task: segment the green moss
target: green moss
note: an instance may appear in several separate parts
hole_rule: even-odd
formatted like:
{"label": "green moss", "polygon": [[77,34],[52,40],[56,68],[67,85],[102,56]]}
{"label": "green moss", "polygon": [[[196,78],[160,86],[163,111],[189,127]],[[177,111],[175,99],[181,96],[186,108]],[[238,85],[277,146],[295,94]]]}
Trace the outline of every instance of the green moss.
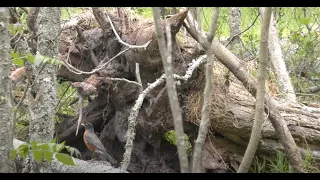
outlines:
{"label": "green moss", "polygon": [[[164,139],[170,143],[171,144],[176,146],[177,145],[175,131],[173,130],[169,130],[171,131],[166,131],[168,132],[164,133]],[[184,141],[185,139],[185,143],[188,155],[190,156],[192,152],[192,146],[190,142],[189,143],[189,139],[188,135],[185,134],[184,137],[185,137]]]}

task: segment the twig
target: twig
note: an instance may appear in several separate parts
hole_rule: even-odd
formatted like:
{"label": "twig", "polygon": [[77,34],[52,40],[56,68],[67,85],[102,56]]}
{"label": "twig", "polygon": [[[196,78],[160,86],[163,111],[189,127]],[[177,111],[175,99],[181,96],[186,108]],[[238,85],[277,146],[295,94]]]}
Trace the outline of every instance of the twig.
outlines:
{"label": "twig", "polygon": [[130,49],[131,48],[128,48],[120,52],[112,58],[107,62],[103,64],[98,68],[96,68],[89,72],[82,71],[77,69],[73,66],[67,62],[69,58],[68,57],[69,57],[70,49],[69,50],[67,58],[67,60],[66,61],[60,60],[60,61],[62,64],[63,65],[70,71],[76,74],[89,74],[89,75],[99,71],[103,69],[113,60],[122,54]]}
{"label": "twig", "polygon": [[139,67],[139,63],[136,63],[136,68],[135,66],[136,72],[135,70],[136,74],[136,77],[137,81],[140,85],[140,86],[139,88],[141,93],[143,90],[142,81],[141,80]]}
{"label": "twig", "polygon": [[20,107],[26,96],[30,83],[28,80],[27,85],[26,87],[25,87],[23,95],[18,103],[15,107],[16,110]]}
{"label": "twig", "polygon": [[232,42],[235,37],[239,36],[250,29],[255,23],[260,15],[260,13],[258,10],[258,14],[250,26],[248,27],[243,31],[237,34],[232,37],[231,38],[227,44],[225,45],[226,47]]}
{"label": "twig", "polygon": [[170,24],[166,24],[167,46],[164,35],[160,21],[160,13],[158,8],[154,7],[152,8],[154,21],[157,37],[157,39],[165,73],[166,77],[166,85],[169,98],[170,105],[173,118],[177,145],[178,153],[180,164],[180,169],[183,174],[189,172],[189,161],[187,156],[185,143],[184,136],[183,124],[180,105],[178,100],[176,88],[173,74],[172,61],[172,44],[171,35]]}
{"label": "twig", "polygon": [[68,87],[66,89],[63,93],[57,104],[55,110],[58,106],[59,108],[60,102],[61,104],[62,99],[71,86],[71,83],[69,83]]}
{"label": "twig", "polygon": [[149,44],[151,41],[150,39],[146,44],[142,45],[132,45],[128,44],[123,41],[122,41],[120,37],[116,31],[114,26],[107,12],[106,15],[109,21],[113,31],[116,36],[118,40],[118,42],[119,42],[124,45],[129,47],[130,48],[142,48],[146,49]]}

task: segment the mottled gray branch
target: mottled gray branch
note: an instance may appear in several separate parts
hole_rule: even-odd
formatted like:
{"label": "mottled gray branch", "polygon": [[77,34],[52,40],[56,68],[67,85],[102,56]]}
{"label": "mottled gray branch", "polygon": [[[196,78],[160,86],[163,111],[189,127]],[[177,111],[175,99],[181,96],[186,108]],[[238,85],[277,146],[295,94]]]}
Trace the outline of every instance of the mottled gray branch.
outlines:
{"label": "mottled gray branch", "polygon": [[213,10],[211,23],[211,27],[207,36],[208,42],[209,40],[210,44],[215,36],[216,31],[218,23],[219,12],[219,8],[217,7],[213,8]]}
{"label": "mottled gray branch", "polygon": [[202,150],[208,131],[209,126],[210,128],[210,119],[209,119],[211,108],[212,96],[213,84],[212,86],[213,76],[213,66],[214,56],[213,51],[209,49],[207,52],[207,56],[208,56],[207,60],[206,73],[206,82],[203,96],[204,100],[202,108],[200,127],[199,127],[197,139],[196,139],[194,148],[192,166],[192,172],[196,173],[200,173],[201,167],[201,160]]}
{"label": "mottled gray branch", "polygon": [[142,81],[141,80],[139,67],[139,63],[136,63],[135,69],[136,68],[135,70],[137,82],[141,85],[140,86],[139,88],[141,93],[143,90]]}
{"label": "mottled gray branch", "polygon": [[0,56],[0,105],[0,158],[0,173],[9,173],[14,171],[12,164],[9,159],[10,150],[14,144],[12,144],[13,138],[13,126],[14,126],[12,117],[13,113],[12,113],[11,88],[10,70],[12,63],[9,52],[10,52],[10,48],[9,25],[9,12],[8,8],[4,7],[0,7]]}
{"label": "mottled gray branch", "polygon": [[246,173],[249,169],[256,152],[261,136],[262,127],[265,120],[264,117],[264,107],[265,85],[265,78],[267,70],[268,60],[268,40],[269,28],[272,11],[272,7],[267,7],[264,13],[264,19],[262,22],[261,29],[260,52],[260,57],[258,67],[258,73],[257,90],[256,97],[255,116],[254,123],[252,129],[251,136],[245,153],[241,163],[237,172],[240,173]]}
{"label": "mottled gray branch", "polygon": [[160,13],[158,8],[154,7],[152,8],[154,21],[157,37],[157,39],[165,73],[166,77],[166,85],[168,93],[170,105],[174,122],[174,125],[177,145],[178,153],[180,164],[180,169],[183,174],[189,172],[189,163],[185,145],[183,125],[180,105],[178,100],[177,93],[174,80],[172,64],[172,54],[171,33],[168,25],[166,25],[167,45],[166,44],[165,39],[160,20]]}

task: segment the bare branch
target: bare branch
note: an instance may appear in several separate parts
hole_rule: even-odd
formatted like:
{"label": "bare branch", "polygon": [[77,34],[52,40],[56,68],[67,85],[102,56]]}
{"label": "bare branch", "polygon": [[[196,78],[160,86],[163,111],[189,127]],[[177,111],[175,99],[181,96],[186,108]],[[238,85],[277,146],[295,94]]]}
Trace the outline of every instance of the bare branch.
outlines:
{"label": "bare branch", "polygon": [[136,77],[137,81],[140,85],[140,92],[144,91],[143,90],[142,81],[141,80],[139,67],[139,63],[136,63],[135,71],[136,69],[135,73],[136,71]]}
{"label": "bare branch", "polygon": [[130,162],[133,146],[133,141],[135,137],[135,133],[136,119],[138,115],[140,109],[142,105],[144,99],[147,94],[156,87],[160,85],[165,82],[165,76],[163,75],[153,83],[150,85],[141,93],[136,101],[135,105],[132,107],[128,120],[128,129],[126,133],[126,139],[127,137],[125,148],[125,152],[123,156],[123,159],[121,163],[121,170],[125,172]]}
{"label": "bare branch", "polygon": [[124,45],[129,47],[130,48],[142,48],[146,49],[149,44],[151,41],[150,39],[146,44],[138,46],[136,45],[132,45],[128,44],[123,41],[122,41],[120,37],[116,31],[114,26],[108,14],[106,14],[112,28],[112,29],[118,40],[118,42],[119,42]]}
{"label": "bare branch", "polygon": [[214,56],[213,51],[209,49],[207,52],[208,60],[207,59],[206,74],[206,83],[204,93],[204,100],[202,109],[202,113],[200,125],[198,132],[198,136],[195,142],[195,145],[193,155],[192,172],[197,173],[199,173],[201,168],[200,161],[201,163],[201,158],[202,150],[208,131],[209,126],[210,128],[210,121],[209,117],[211,109],[212,95],[212,91],[213,87],[212,83],[213,77],[212,79],[213,73],[213,64]]}
{"label": "bare branch", "polygon": [[219,12],[219,8],[218,7],[214,7],[216,8],[213,8],[212,18],[211,23],[211,27],[209,33],[207,34],[207,38],[210,43],[212,42],[212,40],[215,36],[216,31],[218,23]]}
{"label": "bare branch", "polygon": [[69,55],[72,50],[72,48],[70,48],[67,56],[67,60],[63,61],[65,60],[60,60],[60,61],[62,64],[63,65],[70,71],[76,74],[89,74],[89,75],[99,71],[103,69],[113,60],[122,54],[130,49],[131,48],[128,48],[120,52],[108,61],[100,66],[100,65],[96,68],[89,72],[87,72],[79,70],[73,66],[69,63],[68,64]]}
{"label": "bare branch", "polygon": [[173,73],[172,62],[172,47],[170,27],[169,24],[166,24],[166,33],[168,42],[166,47],[164,35],[160,21],[160,13],[158,8],[154,7],[152,8],[157,38],[159,48],[165,72],[166,78],[166,85],[168,93],[169,99],[170,104],[173,117],[177,144],[178,153],[180,162],[180,168],[182,173],[186,173],[189,172],[189,166],[188,157],[186,151],[184,136],[183,125],[182,119],[181,110],[177,96],[176,88],[175,86]]}
{"label": "bare branch", "polygon": [[240,173],[246,173],[249,169],[256,152],[261,136],[262,127],[265,120],[264,117],[264,106],[265,86],[265,82],[266,70],[268,62],[268,40],[269,28],[272,11],[272,7],[267,7],[264,13],[264,19],[262,23],[261,30],[260,53],[260,57],[258,71],[258,77],[257,88],[256,99],[255,114],[255,118],[249,143],[242,161],[237,172]]}

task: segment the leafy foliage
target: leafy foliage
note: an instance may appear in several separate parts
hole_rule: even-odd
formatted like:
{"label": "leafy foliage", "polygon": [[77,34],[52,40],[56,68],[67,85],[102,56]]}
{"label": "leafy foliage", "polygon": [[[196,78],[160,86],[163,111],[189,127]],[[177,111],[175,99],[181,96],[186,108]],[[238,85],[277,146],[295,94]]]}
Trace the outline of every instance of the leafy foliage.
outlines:
{"label": "leafy foliage", "polygon": [[[280,151],[277,151],[275,156],[270,159],[266,160],[266,158],[259,158],[256,156],[254,161],[250,169],[250,172],[259,173],[293,173],[294,171],[284,153]],[[312,155],[308,149],[305,157],[303,161],[303,168],[308,172],[319,171],[314,167]]]}
{"label": "leafy foliage", "polygon": [[[53,140],[47,143],[40,143],[35,141],[28,143],[21,144],[19,147],[11,151],[10,158],[12,160],[18,156],[22,158],[24,158],[28,157],[28,155],[32,154],[35,161],[39,163],[40,163],[44,160],[48,162],[50,162],[54,156],[58,161],[59,161],[64,164],[68,165],[75,166],[74,162],[71,156],[76,155],[77,157],[81,157],[81,153],[76,149],[72,147],[68,146],[65,146],[65,142],[60,143],[55,143],[56,139],[53,139]],[[67,150],[70,155],[62,153],[60,152],[64,150]]]}

